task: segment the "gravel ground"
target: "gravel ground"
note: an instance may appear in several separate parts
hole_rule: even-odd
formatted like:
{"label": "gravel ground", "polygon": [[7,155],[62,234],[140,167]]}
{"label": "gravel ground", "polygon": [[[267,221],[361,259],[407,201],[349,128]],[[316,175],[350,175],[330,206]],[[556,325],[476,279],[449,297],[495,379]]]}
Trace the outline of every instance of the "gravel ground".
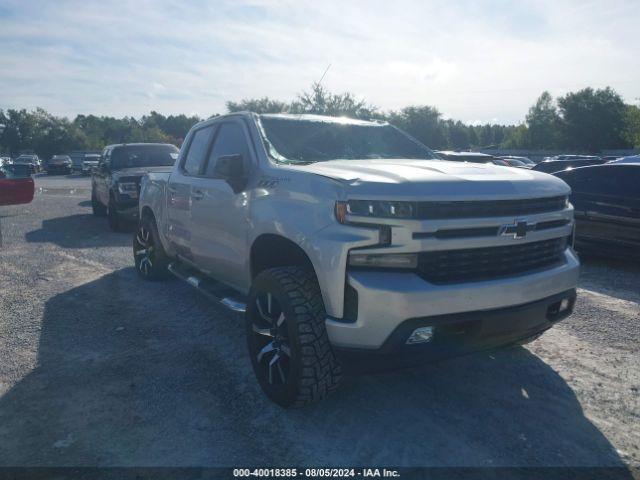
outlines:
{"label": "gravel ground", "polygon": [[400,372],[348,378],[341,390],[325,402],[301,410],[285,411],[267,401],[254,379],[246,352],[241,318],[215,306],[182,282],[149,283],[138,280],[132,266],[131,235],[110,233],[105,220],[91,216],[88,179],[75,177],[37,178],[37,197],[31,205],[0,208],[2,243],[0,258],[0,465],[39,466],[274,466],[291,465],[498,466],[607,466],[640,465],[640,354],[640,267],[587,258],[584,265],[576,313],[529,346],[479,354]]}

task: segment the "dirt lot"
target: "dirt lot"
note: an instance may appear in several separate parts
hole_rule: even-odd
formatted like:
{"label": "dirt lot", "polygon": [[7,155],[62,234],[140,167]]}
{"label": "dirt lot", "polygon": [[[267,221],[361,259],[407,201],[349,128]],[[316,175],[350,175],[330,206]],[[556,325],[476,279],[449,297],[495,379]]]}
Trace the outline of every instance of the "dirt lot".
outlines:
{"label": "dirt lot", "polygon": [[88,179],[40,177],[36,186],[44,189],[30,206],[0,207],[2,242],[0,259],[0,465],[206,466],[361,465],[428,466],[612,466],[640,464],[640,267],[592,259],[585,261],[576,314],[529,346],[476,355],[401,372],[349,378],[338,393],[325,402],[302,410],[285,411],[267,401],[258,388],[247,357],[241,319],[214,305],[182,282],[146,283],[135,277],[130,250],[131,235],[110,233],[105,220],[91,216]]}

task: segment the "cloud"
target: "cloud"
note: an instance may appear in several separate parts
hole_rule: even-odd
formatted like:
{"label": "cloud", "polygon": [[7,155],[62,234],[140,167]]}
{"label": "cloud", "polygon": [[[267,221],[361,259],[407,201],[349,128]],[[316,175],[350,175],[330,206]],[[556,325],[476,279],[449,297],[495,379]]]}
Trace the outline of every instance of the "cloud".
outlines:
{"label": "cloud", "polygon": [[469,121],[498,119],[518,123],[543,89],[557,95],[583,87],[612,85],[630,102],[640,96],[640,43],[633,38],[640,14],[636,1],[556,2],[550,0],[522,2],[494,1],[358,1],[346,2],[294,0],[274,1],[115,1],[91,2],[62,0],[58,2],[3,0],[0,15],[0,108],[41,106],[57,114],[95,113],[117,115],[140,115],[154,109],[166,113],[196,112],[202,116],[224,112],[224,101],[266,96],[287,100],[304,90],[332,64],[323,83],[333,91],[350,91],[383,109],[397,109],[409,104],[436,105],[447,117]]}

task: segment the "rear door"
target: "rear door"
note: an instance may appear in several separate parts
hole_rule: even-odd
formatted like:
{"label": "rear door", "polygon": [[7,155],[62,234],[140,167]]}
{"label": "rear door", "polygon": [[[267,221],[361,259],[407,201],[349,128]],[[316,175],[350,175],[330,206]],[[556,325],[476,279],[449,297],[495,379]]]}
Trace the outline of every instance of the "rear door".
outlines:
{"label": "rear door", "polygon": [[192,253],[199,267],[208,274],[217,279],[240,290],[247,286],[246,265],[249,256],[247,244],[248,218],[248,207],[247,195],[245,191],[236,192],[225,179],[215,177],[215,166],[220,157],[239,155],[247,171],[255,160],[250,147],[248,130],[240,118],[219,123],[212,146],[209,152],[203,178],[198,180],[192,191]]}
{"label": "rear door", "polygon": [[630,165],[605,165],[593,168],[599,172],[595,185],[595,192],[589,195],[590,201],[587,210],[587,217],[595,230],[592,235],[606,242],[614,241],[629,247],[640,245],[640,206],[639,202],[640,190],[640,169]]}
{"label": "rear door", "polygon": [[626,169],[624,165],[603,165],[576,169],[572,173],[573,178],[568,181],[573,189],[572,200],[574,204],[577,223],[577,236],[584,241],[609,244],[615,242],[629,246],[640,245],[640,169],[630,166]]}
{"label": "rear door", "polygon": [[210,147],[212,136],[215,129],[214,125],[207,125],[191,132],[186,141],[186,150],[179,160],[179,165],[170,176],[167,187],[167,218],[165,235],[176,252],[185,259],[193,261],[191,249],[192,241],[191,222],[193,201],[192,196],[192,188],[201,176],[207,154]]}

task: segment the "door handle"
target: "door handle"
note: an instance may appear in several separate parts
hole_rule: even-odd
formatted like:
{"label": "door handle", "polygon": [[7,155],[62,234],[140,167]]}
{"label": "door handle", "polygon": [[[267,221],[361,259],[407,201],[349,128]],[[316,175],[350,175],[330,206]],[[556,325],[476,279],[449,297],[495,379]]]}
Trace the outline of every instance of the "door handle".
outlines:
{"label": "door handle", "polygon": [[191,196],[192,199],[197,201],[203,199],[205,195],[203,191],[199,190],[193,190]]}

